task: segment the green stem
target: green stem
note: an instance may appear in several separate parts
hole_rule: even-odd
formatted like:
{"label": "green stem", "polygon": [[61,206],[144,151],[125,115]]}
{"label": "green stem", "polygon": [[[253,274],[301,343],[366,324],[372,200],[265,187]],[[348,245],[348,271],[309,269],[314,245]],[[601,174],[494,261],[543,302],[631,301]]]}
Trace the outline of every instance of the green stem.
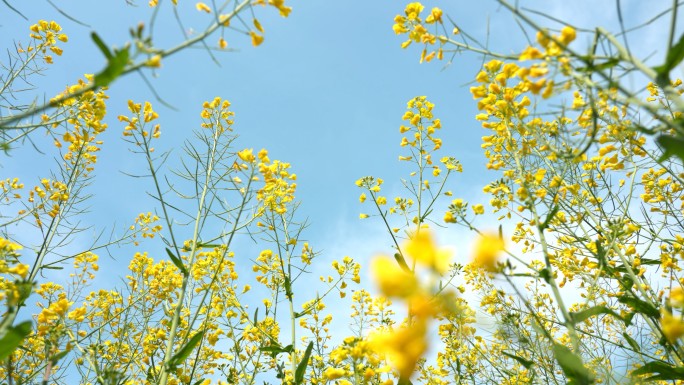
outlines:
{"label": "green stem", "polygon": [[[214,127],[214,135],[211,149],[208,155],[207,167],[204,181],[200,197],[193,231],[191,250],[187,269],[189,273],[192,270],[198,250],[197,243],[199,236],[199,227],[204,215],[203,209],[206,196],[209,190],[211,175],[213,171],[219,136],[220,135],[218,127]],[[167,365],[172,358],[175,339],[178,332],[178,328],[184,299],[190,279],[190,273],[183,275],[182,284],[177,303],[175,308],[166,348],[164,361],[161,368],[160,378],[158,384],[161,385],[167,385],[168,381],[169,371]],[[217,120],[216,124],[220,126],[220,116],[216,116]]]}

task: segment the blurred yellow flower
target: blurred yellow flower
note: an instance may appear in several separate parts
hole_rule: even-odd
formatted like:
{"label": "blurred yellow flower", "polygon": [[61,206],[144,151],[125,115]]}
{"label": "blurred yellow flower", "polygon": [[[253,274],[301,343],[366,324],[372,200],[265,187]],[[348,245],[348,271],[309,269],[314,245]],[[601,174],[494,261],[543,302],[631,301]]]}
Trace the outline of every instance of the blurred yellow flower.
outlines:
{"label": "blurred yellow flower", "polygon": [[8,269],[7,270],[8,273],[12,273],[21,276],[21,278],[25,278],[28,274],[29,270],[29,265],[20,263]]}
{"label": "blurred yellow flower", "polygon": [[427,327],[425,320],[420,320],[410,325],[391,332],[381,333],[370,337],[370,343],[372,348],[379,353],[387,354],[395,367],[399,371],[401,378],[407,379],[411,376],[419,359],[426,351],[428,346],[426,337]]}
{"label": "blurred yellow flower", "polygon": [[419,289],[418,281],[414,275],[405,271],[399,267],[397,263],[386,257],[379,257],[372,260],[371,269],[381,292],[386,296],[391,297],[397,297],[406,298],[416,293]]}
{"label": "blurred yellow flower", "polygon": [[675,307],[682,308],[684,307],[684,289],[680,286],[674,286],[670,291],[670,296],[669,300],[671,305]]}
{"label": "blurred yellow flower", "polygon": [[562,43],[566,45],[575,40],[576,36],[576,32],[574,28],[567,26],[566,26],[561,29],[561,34],[559,38],[559,39]]}
{"label": "blurred yellow flower", "polygon": [[161,56],[159,55],[153,55],[146,63],[146,65],[149,67],[157,68],[161,67]]}
{"label": "blurred yellow flower", "polygon": [[448,250],[437,248],[430,232],[426,229],[420,229],[422,230],[415,234],[405,243],[404,247],[407,253],[418,262],[440,273],[443,273],[447,271],[449,267],[451,256]]}
{"label": "blurred yellow flower", "polygon": [[338,379],[342,377],[346,374],[345,370],[341,368],[328,367],[323,373],[323,377],[328,380],[334,380]]}
{"label": "blurred yellow flower", "polygon": [[477,266],[491,272],[497,272],[497,263],[500,252],[504,249],[504,242],[499,236],[492,234],[483,234],[478,241],[475,248],[473,263]]}
{"label": "blurred yellow flower", "polygon": [[667,339],[668,341],[673,342],[680,338],[684,333],[684,321],[681,316],[675,316],[666,310],[663,310],[661,314],[661,326],[663,334]]}

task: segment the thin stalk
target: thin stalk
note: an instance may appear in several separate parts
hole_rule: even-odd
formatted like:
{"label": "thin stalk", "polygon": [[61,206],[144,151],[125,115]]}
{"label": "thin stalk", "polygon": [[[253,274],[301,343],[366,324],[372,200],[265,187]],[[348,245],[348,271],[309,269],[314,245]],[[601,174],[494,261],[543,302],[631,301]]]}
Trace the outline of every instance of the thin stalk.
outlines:
{"label": "thin stalk", "polygon": [[[218,142],[219,131],[215,126],[211,151],[208,156],[207,168],[201,194],[195,219],[190,256],[188,264],[188,271],[191,271],[197,254],[197,241],[199,237],[199,226],[202,220],[204,203],[207,194],[209,190],[210,180],[214,165]],[[158,384],[161,385],[167,385],[169,373],[167,366],[172,357],[174,345],[174,341],[178,332],[178,328],[185,295],[190,279],[190,273],[183,275],[182,285],[177,304],[175,308],[165,353],[165,358],[161,368],[160,378]],[[216,125],[220,124],[218,116]]]}
{"label": "thin stalk", "polygon": [[401,268],[407,272],[411,272],[411,270],[407,263],[402,251],[399,245],[395,235],[390,226],[385,215],[377,202],[377,198],[372,190],[369,189],[369,192],[378,211],[395,245],[397,252],[395,254],[395,258]]}

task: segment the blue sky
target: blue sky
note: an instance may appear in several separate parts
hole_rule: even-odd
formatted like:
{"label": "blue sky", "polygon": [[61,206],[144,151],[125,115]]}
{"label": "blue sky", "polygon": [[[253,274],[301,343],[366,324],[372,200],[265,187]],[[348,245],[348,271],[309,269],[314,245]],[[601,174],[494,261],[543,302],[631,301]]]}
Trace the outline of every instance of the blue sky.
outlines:
{"label": "blue sky", "polygon": [[[118,80],[111,86],[108,116],[109,127],[97,167],[97,176],[90,190],[93,194],[90,219],[96,227],[116,222],[125,224],[138,213],[152,209],[153,202],[144,196],[150,185],[121,174],[141,170],[141,159],[132,155],[119,137],[123,127],[115,117],[126,112],[126,99],[150,100],[161,116],[162,138],[156,151],[171,150],[177,155],[181,154],[180,146],[200,123],[198,115],[203,101],[219,96],[231,101],[236,115],[235,131],[240,135],[237,147],[269,148],[271,157],[291,162],[298,177],[298,196],[302,203],[299,216],[309,218],[311,226],[306,235],[319,250],[340,249],[349,244],[347,254],[355,254],[356,237],[382,231],[378,222],[359,221],[358,214],[365,209],[358,204],[359,189],[353,184],[360,176],[373,175],[386,179],[388,189],[400,190],[399,177],[407,177],[408,169],[396,160],[400,152],[398,128],[408,100],[417,95],[425,95],[436,104],[435,115],[443,120],[444,155],[453,154],[467,165],[467,171],[482,170],[484,159],[479,148],[481,130],[472,118],[476,112],[466,83],[477,73],[480,59],[474,56],[457,57],[453,66],[441,72],[442,63],[418,64],[418,49],[402,50],[399,46],[403,39],[395,36],[391,28],[394,15],[403,12],[403,4],[378,2],[314,2],[292,1],[293,12],[288,19],[281,18],[273,8],[257,9],[257,15],[266,29],[264,45],[253,48],[248,37],[234,33],[225,37],[236,52],[216,53],[221,65],[217,66],[202,49],[189,49],[163,61],[162,67],[150,78],[158,94],[178,111],[168,109],[157,102],[139,77],[133,74]],[[0,21],[3,35],[25,40],[29,25],[39,18],[59,20],[70,39],[63,47],[65,52],[38,83],[47,96],[55,94],[84,74],[100,71],[105,60],[89,38],[90,29],[66,20],[46,3],[41,7],[16,7],[31,19],[26,21],[14,13],[3,11]],[[122,45],[128,38],[128,27],[150,18],[146,2],[139,1],[137,7],[126,6],[124,2],[104,2],[94,10],[90,2],[74,2],[61,6],[69,15],[91,25],[108,45]],[[8,176],[20,172],[30,180],[47,164],[36,161],[34,152],[17,149],[3,165]],[[158,45],[164,47],[177,44],[182,38],[171,14],[162,12],[157,22]],[[185,25],[199,30],[209,22],[209,17],[196,11],[193,2],[180,2],[182,12],[187,21]],[[458,175],[453,181],[453,189],[469,194],[480,189],[476,171],[468,179]],[[383,243],[370,246],[364,252],[388,251],[389,239],[385,238]],[[25,162],[12,162],[26,156],[34,172],[29,171]],[[216,44],[217,36],[208,42]],[[3,38],[3,45],[12,43]]]}
{"label": "blue sky", "polygon": [[[108,118],[109,128],[97,167],[97,176],[89,190],[93,195],[85,221],[96,229],[128,225],[139,212],[155,210],[154,202],[144,194],[152,189],[149,181],[130,178],[122,173],[143,170],[142,159],[130,153],[121,138],[122,125],[115,117],[126,112],[126,100],[151,101],[161,116],[162,138],[156,149],[181,155],[180,145],[192,136],[192,129],[199,128],[201,103],[217,96],[230,100],[236,115],[237,147],[268,148],[272,158],[290,162],[298,177],[297,197],[302,201],[299,215],[311,224],[304,237],[329,261],[349,254],[364,264],[374,253],[391,251],[391,243],[377,218],[360,221],[357,215],[369,209],[358,204],[359,189],[353,184],[360,176],[371,175],[385,179],[390,198],[401,191],[400,178],[405,178],[410,170],[396,159],[401,152],[398,128],[408,100],[423,94],[436,105],[434,115],[442,120],[443,155],[453,155],[464,164],[464,173],[453,178],[448,188],[472,203],[487,202],[481,192],[483,185],[499,176],[486,171],[480,144],[484,131],[475,119],[476,108],[468,89],[483,60],[476,54],[457,55],[451,66],[444,68],[445,61],[419,65],[420,50],[414,46],[404,51],[399,47],[403,39],[392,32],[393,17],[404,10],[405,2],[377,0],[313,1],[291,0],[292,14],[285,20],[273,8],[257,9],[257,16],[266,30],[264,43],[254,49],[246,36],[231,32],[226,38],[235,52],[217,53],[220,67],[202,49],[189,49],[165,60],[150,79],[156,91],[177,110],[162,107],[135,73],[118,80],[111,86]],[[92,26],[86,28],[64,18],[45,2],[12,2],[30,21],[26,21],[0,4],[0,50],[10,49],[14,41],[27,41],[29,26],[39,19],[58,20],[71,39],[44,78],[36,80],[40,96],[50,97],[85,74],[100,71],[105,60],[88,37],[93,29],[110,45],[122,45],[128,38],[128,28],[148,20],[150,12],[145,0],[137,0],[137,6],[127,6],[124,1],[75,1],[61,2],[65,13]],[[484,41],[489,37],[490,46],[504,53],[518,52],[526,45],[522,34],[509,13],[492,2],[462,1],[425,1],[426,9],[439,5],[466,31]],[[596,25],[615,26],[614,2],[552,2],[537,0],[520,2],[534,9],[541,9],[576,26],[592,28]],[[29,185],[37,182],[50,166],[51,157],[40,157],[28,146],[14,150],[1,161],[3,178],[18,175]],[[172,15],[164,10],[157,21],[156,43],[164,48],[180,42],[182,37]],[[669,1],[623,3],[629,26],[670,5]],[[454,246],[460,263],[467,260],[469,235],[463,228],[453,227],[440,233],[440,243]],[[187,29],[202,30],[210,21],[208,16],[194,10],[194,1],[178,0]],[[648,30],[633,45],[643,53],[663,50],[662,31]],[[118,262],[101,261],[106,267],[127,264],[130,252],[114,252]],[[142,247],[157,250],[155,257],[164,258],[162,249],[152,244]],[[38,147],[47,145],[39,132],[34,136]],[[577,44],[584,45],[590,38],[581,34]],[[437,209],[439,219],[448,202]],[[217,35],[207,42],[216,45]]]}
{"label": "blue sky", "polygon": [[[401,192],[400,178],[405,178],[410,170],[396,159],[400,153],[398,128],[408,99],[423,94],[436,104],[435,116],[442,119],[443,154],[456,156],[464,165],[464,173],[453,178],[448,189],[472,202],[483,201],[481,186],[498,176],[485,170],[479,138],[485,134],[473,117],[477,113],[468,88],[483,59],[475,54],[456,55],[452,64],[445,68],[445,62],[419,63],[419,47],[399,48],[402,39],[391,30],[393,16],[403,12],[404,2],[350,0],[341,2],[291,0],[293,11],[288,19],[280,17],[275,9],[256,7],[257,15],[266,31],[264,44],[255,48],[250,45],[248,37],[234,32],[225,36],[234,52],[216,53],[220,66],[213,62],[204,50],[191,48],[164,60],[162,68],[148,75],[158,94],[178,110],[170,110],[156,101],[139,76],[133,74],[117,80],[109,90],[109,126],[91,190],[89,221],[97,228],[117,223],[127,223],[140,212],[152,210],[154,203],[143,194],[152,187],[145,181],[132,179],[122,173],[142,170],[141,159],[132,155],[120,137],[123,126],[115,117],[126,112],[126,99],[151,100],[161,116],[162,138],[157,150],[181,155],[180,145],[191,136],[191,130],[198,127],[201,103],[216,96],[231,100],[236,116],[235,130],[240,136],[237,147],[268,148],[272,157],[290,162],[299,178],[297,195],[302,202],[300,214],[312,223],[305,237],[332,259],[348,253],[364,261],[372,253],[389,250],[390,243],[377,220],[360,221],[357,214],[368,209],[358,204],[359,191],[353,181],[368,174],[385,178],[389,197]],[[71,41],[63,45],[64,53],[42,78],[34,80],[39,88],[37,95],[50,97],[85,74],[100,71],[105,60],[90,39],[90,31],[95,29],[108,45],[119,46],[128,40],[128,28],[149,20],[150,10],[145,1],[139,0],[131,7],[123,1],[97,2],[73,1],[62,4],[62,11],[92,27],[83,27],[63,17],[46,2],[14,4],[30,20],[26,21],[3,6],[0,16],[0,49],[7,49],[15,42],[27,39],[28,27],[40,18],[59,20]],[[525,39],[509,13],[493,2],[437,1],[425,3],[427,9],[439,5],[464,30],[505,54],[523,49]],[[543,10],[576,26],[590,28],[596,25],[615,26],[614,3],[525,1],[522,5]],[[30,147],[14,150],[2,163],[5,176],[20,175],[28,182],[43,176],[49,159],[39,158]],[[156,45],[169,48],[183,39],[166,3],[154,29]],[[670,5],[666,0],[645,4],[637,2],[623,5],[628,26]],[[201,30],[211,21],[209,16],[194,9],[194,1],[180,1],[179,9],[187,29]],[[634,45],[653,50],[663,31],[644,32]],[[456,227],[441,241],[456,245],[463,259],[468,250],[456,242],[465,231]],[[581,35],[576,44],[585,44],[590,37]],[[219,36],[213,36],[207,43],[215,44]],[[41,135],[34,135],[40,146]]]}

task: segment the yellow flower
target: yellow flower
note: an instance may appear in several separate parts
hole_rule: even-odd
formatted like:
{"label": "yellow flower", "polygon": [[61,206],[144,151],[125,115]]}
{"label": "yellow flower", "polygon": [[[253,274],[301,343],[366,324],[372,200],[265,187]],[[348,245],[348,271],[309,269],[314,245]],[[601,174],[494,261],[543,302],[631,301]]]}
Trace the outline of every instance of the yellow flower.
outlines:
{"label": "yellow flower", "polygon": [[365,219],[369,217],[369,215],[364,213],[360,213],[362,214],[359,214],[359,218],[361,219]]}
{"label": "yellow flower", "polygon": [[406,298],[416,293],[419,288],[417,279],[414,275],[403,270],[393,261],[386,257],[378,257],[373,260],[371,264],[371,269],[381,292],[386,296],[391,297],[397,297]]}
{"label": "yellow flower", "polygon": [[8,269],[7,272],[10,273],[16,274],[22,277],[22,278],[26,278],[27,275],[29,271],[29,265],[20,263]]}
{"label": "yellow flower", "polygon": [[344,376],[346,373],[344,369],[340,368],[329,367],[324,371],[323,376],[328,380],[333,380],[338,379]]}
{"label": "yellow flower", "polygon": [[442,21],[442,17],[443,11],[436,7],[434,8],[433,8],[430,15],[426,18],[425,22],[429,24],[431,24],[437,22],[441,23]]}
{"label": "yellow flower", "polygon": [[408,32],[408,30],[405,25],[403,20],[405,19],[399,15],[398,14],[396,19],[395,17],[395,21],[399,18],[401,18],[399,22],[395,22],[395,23],[392,28],[396,35],[402,34]]}
{"label": "yellow flower", "polygon": [[414,234],[409,241],[405,243],[404,248],[407,253],[417,261],[441,273],[447,272],[450,261],[450,253],[446,250],[441,250],[437,248],[430,232],[426,229],[422,229],[418,233]]}
{"label": "yellow flower", "polygon": [[63,316],[69,308],[70,304],[66,298],[61,298],[63,299],[60,299],[56,302],[50,305],[50,309],[51,309],[57,314],[61,316]]}
{"label": "yellow flower", "polygon": [[161,56],[159,55],[155,55],[149,59],[146,64],[149,67],[157,68],[161,67]]}
{"label": "yellow flower", "polygon": [[383,333],[370,337],[370,344],[373,349],[379,353],[387,354],[393,364],[399,372],[401,377],[408,379],[414,371],[417,362],[427,349],[428,346],[426,337],[427,325],[425,320],[420,319],[412,325],[391,332]]}
{"label": "yellow flower", "polygon": [[264,37],[252,31],[249,32],[251,33],[249,33],[251,37],[253,47],[254,46],[258,46],[263,43]]}
{"label": "yellow flower", "polygon": [[671,305],[675,307],[682,308],[684,307],[684,290],[681,286],[677,286],[673,288],[672,288],[670,292],[670,296],[669,300]]}
{"label": "yellow flower", "polygon": [[476,215],[480,215],[484,214],[484,206],[481,204],[476,204],[471,207]]}
{"label": "yellow flower", "polygon": [[255,157],[253,154],[253,149],[245,149],[237,153],[238,157],[242,160],[246,162],[251,163],[255,161]]}
{"label": "yellow flower", "polygon": [[254,20],[253,18],[253,23],[255,27],[259,32],[263,33],[264,31],[263,27],[262,26],[259,21],[255,18]]}
{"label": "yellow flower", "polygon": [[407,17],[409,20],[413,20],[417,19],[419,15],[425,7],[419,2],[412,2],[414,3],[409,3],[405,8],[405,13]]}
{"label": "yellow flower", "polygon": [[211,9],[209,6],[202,2],[198,2],[196,5],[196,8],[198,11],[202,11],[207,13],[211,13]]}
{"label": "yellow flower", "polygon": [[684,334],[684,322],[681,316],[674,316],[669,312],[667,310],[663,310],[661,314],[661,327],[664,335],[670,342],[674,342]]}
{"label": "yellow flower", "polygon": [[576,36],[576,32],[574,28],[567,26],[566,26],[561,29],[561,34],[559,38],[560,42],[561,42],[565,45],[566,45],[575,40]]}
{"label": "yellow flower", "polygon": [[85,318],[86,312],[86,308],[87,307],[83,306],[81,307],[76,309],[68,313],[67,316],[68,318],[78,322],[82,322]]}
{"label": "yellow flower", "polygon": [[536,48],[534,47],[528,46],[520,55],[518,60],[521,61],[538,59],[542,59],[544,57],[543,53]]}
{"label": "yellow flower", "polygon": [[473,263],[477,266],[482,268],[490,272],[495,272],[497,269],[497,263],[499,254],[504,248],[504,242],[499,236],[491,234],[483,234],[480,238],[475,248]]}

